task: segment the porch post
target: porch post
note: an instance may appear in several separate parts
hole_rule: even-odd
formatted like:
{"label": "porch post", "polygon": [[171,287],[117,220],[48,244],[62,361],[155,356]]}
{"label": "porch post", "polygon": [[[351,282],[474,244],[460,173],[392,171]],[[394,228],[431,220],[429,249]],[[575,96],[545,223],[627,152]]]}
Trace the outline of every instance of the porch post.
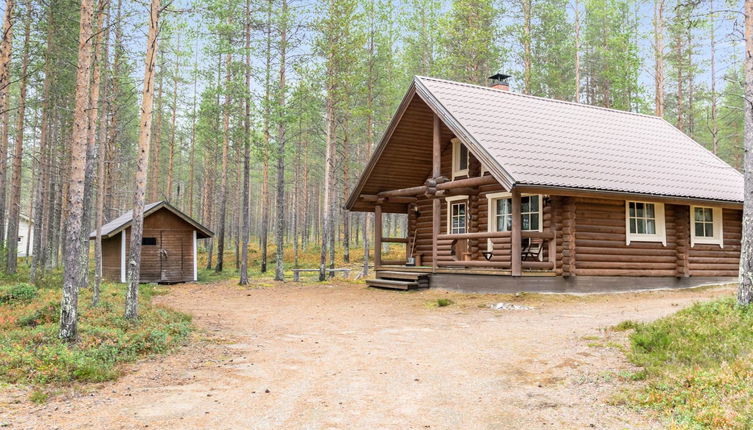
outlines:
{"label": "porch post", "polygon": [[521,255],[522,250],[521,245],[522,236],[521,233],[521,200],[520,191],[513,187],[511,194],[512,204],[511,249],[511,271],[512,276],[521,276],[522,272]]}
{"label": "porch post", "polygon": [[[438,246],[437,242],[441,223],[441,200],[435,195],[432,201],[432,271],[436,271],[437,267],[438,251]],[[432,176],[435,180],[441,176],[441,146],[440,123],[439,117],[435,114],[433,116],[433,143],[432,166]]]}
{"label": "porch post", "polygon": [[441,148],[440,121],[438,117],[435,113],[433,116],[433,141],[432,174],[433,178],[438,178],[441,174]]}
{"label": "porch post", "polygon": [[375,270],[381,266],[382,233],[382,209],[380,204],[376,204],[374,212],[375,217],[374,226],[374,264]]}

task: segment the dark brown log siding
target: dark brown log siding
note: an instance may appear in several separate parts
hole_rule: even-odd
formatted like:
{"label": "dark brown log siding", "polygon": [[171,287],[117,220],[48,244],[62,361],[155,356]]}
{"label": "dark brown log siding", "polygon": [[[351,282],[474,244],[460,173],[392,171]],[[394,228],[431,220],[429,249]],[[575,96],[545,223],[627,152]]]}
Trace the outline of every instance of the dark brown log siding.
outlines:
{"label": "dark brown log siding", "polygon": [[[560,275],[603,276],[705,276],[726,277],[737,276],[741,231],[741,210],[723,209],[724,246],[697,244],[690,248],[689,206],[665,204],[665,226],[667,238],[667,246],[653,242],[626,242],[625,201],[619,200],[557,196],[544,199],[543,218],[543,230],[552,228],[556,231],[557,245],[556,273]],[[418,212],[409,215],[411,233],[416,232],[414,255],[420,254],[424,265],[431,265],[432,233],[432,200],[420,195],[416,203]],[[489,219],[487,194],[506,191],[498,184],[480,186],[468,195],[469,231],[487,231]],[[511,260],[510,238],[493,238],[493,261],[500,263],[500,269],[509,269]],[[442,149],[442,175],[451,178],[452,147],[450,143]],[[481,252],[487,248],[486,239],[469,240],[469,248],[475,261],[483,259]],[[451,241],[438,241],[438,260],[452,262]],[[442,197],[440,233],[447,233],[447,203]],[[477,161],[471,157],[471,175],[478,174],[475,170]]]}

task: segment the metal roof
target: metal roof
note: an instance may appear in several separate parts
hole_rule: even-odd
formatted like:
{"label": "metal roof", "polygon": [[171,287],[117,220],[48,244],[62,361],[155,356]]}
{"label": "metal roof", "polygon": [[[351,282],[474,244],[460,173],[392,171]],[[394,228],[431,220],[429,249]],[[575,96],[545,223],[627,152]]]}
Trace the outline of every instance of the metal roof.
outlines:
{"label": "metal roof", "polygon": [[[212,237],[214,233],[190,217],[171,205],[166,201],[159,201],[145,205],[144,210],[144,218],[160,209],[164,208],[170,211],[194,227],[199,232],[203,234],[203,237]],[[126,228],[130,226],[133,218],[132,212],[134,211],[130,210],[102,226],[101,234],[103,239],[111,237],[119,233]],[[90,239],[96,238],[96,230],[90,233]]]}
{"label": "metal roof", "polygon": [[743,202],[743,179],[742,174],[663,119],[658,117],[531,96],[503,90],[425,77],[416,77],[414,81],[417,93],[458,136],[503,185],[531,185],[734,202]]}

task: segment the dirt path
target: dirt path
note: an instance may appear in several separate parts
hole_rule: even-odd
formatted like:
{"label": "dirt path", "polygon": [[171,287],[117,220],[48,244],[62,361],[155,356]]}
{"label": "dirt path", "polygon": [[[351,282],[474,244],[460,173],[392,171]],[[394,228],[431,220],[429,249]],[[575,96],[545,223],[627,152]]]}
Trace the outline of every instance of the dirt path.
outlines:
{"label": "dirt path", "polygon": [[[279,285],[269,288],[245,289],[229,284],[173,286],[170,294],[158,298],[158,302],[192,314],[201,332],[193,346],[169,357],[149,360],[132,366],[121,380],[61,394],[41,407],[27,402],[24,391],[0,392],[0,423],[7,423],[11,429],[129,429],[138,428],[179,429],[484,429],[655,428],[659,425],[631,410],[606,404],[620,385],[615,373],[630,368],[618,351],[593,345],[605,342],[603,329],[627,319],[650,320],[673,312],[693,302],[732,293],[730,288],[582,297],[534,296],[515,299],[536,309],[525,311],[496,311],[483,307],[496,301],[512,301],[510,296],[465,295],[434,290],[404,293],[366,289],[363,285]],[[439,297],[449,297],[457,304],[434,309],[426,304]]]}

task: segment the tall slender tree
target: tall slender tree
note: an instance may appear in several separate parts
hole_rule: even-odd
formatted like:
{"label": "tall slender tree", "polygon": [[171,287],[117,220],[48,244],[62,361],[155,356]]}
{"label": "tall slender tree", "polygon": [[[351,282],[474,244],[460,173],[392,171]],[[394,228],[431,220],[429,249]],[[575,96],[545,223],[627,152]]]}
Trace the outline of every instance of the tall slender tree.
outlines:
{"label": "tall slender tree", "polygon": [[10,76],[10,68],[13,37],[14,14],[15,0],[6,0],[5,12],[4,16],[3,25],[2,41],[0,43],[0,116],[2,117],[3,129],[0,135],[0,250],[4,249],[5,237],[5,224],[6,188],[7,172],[6,165],[8,145],[8,116]]}
{"label": "tall slender tree", "polygon": [[26,11],[24,22],[24,34],[19,85],[19,91],[17,115],[15,145],[13,156],[10,200],[8,211],[8,219],[7,236],[9,244],[6,251],[6,272],[12,274],[17,272],[17,254],[18,248],[16,239],[18,235],[21,201],[22,166],[24,143],[26,111],[28,72],[30,57],[30,40],[32,13],[33,8],[31,2],[27,1],[25,5]]}
{"label": "tall slender tree", "polygon": [[277,107],[278,111],[277,154],[276,213],[277,217],[275,233],[276,257],[275,280],[284,281],[284,256],[285,208],[285,162],[286,132],[286,61],[288,45],[288,29],[289,13],[287,0],[281,0],[280,14],[278,19],[279,33],[278,55],[280,60],[279,70]]}
{"label": "tall slender tree", "polygon": [[83,216],[84,186],[85,176],[88,120],[86,111],[89,101],[90,73],[92,53],[92,34],[93,0],[82,0],[80,8],[79,55],[76,83],[75,106],[71,142],[69,179],[67,201],[67,212],[65,220],[65,240],[63,290],[61,305],[60,328],[59,337],[69,343],[77,338],[78,296],[82,270],[81,259],[82,245],[81,236]]}
{"label": "tall slender tree", "polygon": [[160,0],[152,0],[150,7],[149,28],[147,38],[145,66],[141,107],[139,127],[138,155],[135,179],[136,186],[134,191],[130,240],[130,251],[128,261],[127,289],[125,307],[125,317],[130,320],[136,320],[138,316],[138,289],[140,277],[141,244],[143,233],[143,218],[147,173],[149,162],[150,136],[151,132],[154,91],[155,65],[158,46],[158,36],[160,12]]}

